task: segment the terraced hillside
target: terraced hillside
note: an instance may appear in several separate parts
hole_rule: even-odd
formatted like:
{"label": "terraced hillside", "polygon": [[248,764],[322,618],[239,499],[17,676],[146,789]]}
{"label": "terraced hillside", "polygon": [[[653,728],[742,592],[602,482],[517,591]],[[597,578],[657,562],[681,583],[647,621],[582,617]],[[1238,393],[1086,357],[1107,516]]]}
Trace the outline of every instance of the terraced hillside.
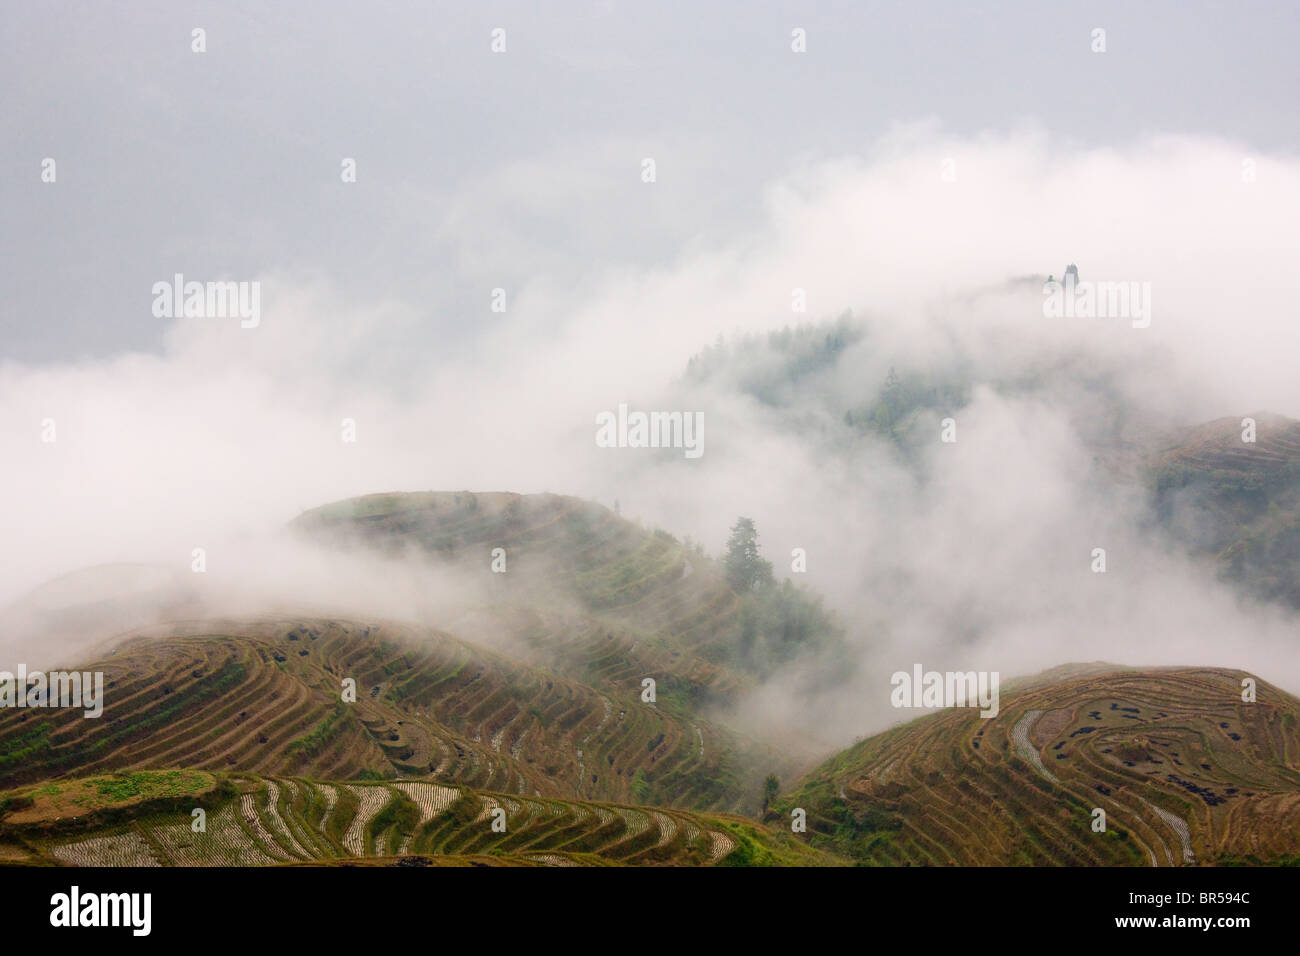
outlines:
{"label": "terraced hillside", "polygon": [[[1255,703],[1242,702],[1242,672],[1215,669],[1173,668],[1137,671],[1113,669],[1003,689],[1000,714],[983,720],[974,709],[956,708],[929,715],[860,742],[821,766],[768,814],[770,823],[788,826],[793,808],[806,809],[810,843],[876,865],[1170,865],[1252,862],[1300,862],[1300,700],[1260,680]],[[1106,811],[1106,832],[1092,831],[1095,808]]]}
{"label": "terraced hillside", "polygon": [[1242,417],[1219,419],[1189,430],[1153,457],[1152,471],[1157,510],[1164,524],[1192,549],[1217,557],[1225,577],[1240,583],[1256,595],[1300,608],[1300,422],[1274,415],[1255,412],[1255,442],[1243,442]]}
{"label": "terraced hillside", "polygon": [[[715,562],[661,530],[648,531],[596,503],[564,496],[427,492],[373,495],[342,501],[304,513],[291,526],[312,540],[406,556],[413,552],[461,570],[465,577],[485,585],[478,603],[466,610],[475,627],[493,627],[530,649],[539,662],[602,688],[637,686],[646,674],[666,675],[680,687],[679,698],[704,703],[727,703],[737,692],[752,685],[755,674],[740,651],[754,636],[746,633],[746,597],[733,591]],[[491,554],[498,547],[507,555],[507,573],[493,574],[490,569]],[[809,644],[835,641],[830,626],[818,629]],[[461,633],[460,623],[447,626]]]}
{"label": "terraced hillside", "polygon": [[[661,689],[656,704],[642,703],[638,690],[618,696],[508,659],[436,631],[402,625],[295,619],[196,623],[142,631],[115,648],[110,657],[78,668],[106,673],[104,715],[86,720],[78,710],[0,710],[0,787],[63,775],[159,765],[341,779],[406,776],[533,796],[600,799],[729,810],[752,806],[771,759],[708,723],[670,712],[671,688]],[[355,681],[355,702],[343,702],[344,678]]]}
{"label": "terraced hillside", "polygon": [[[739,817],[702,815],[675,810],[559,800],[480,791],[422,781],[374,782],[320,782],[301,778],[198,774],[191,771],[144,771],[85,779],[49,782],[0,794],[0,862],[94,866],[250,866],[366,860],[401,865],[443,865],[470,862],[542,865],[826,865],[839,860]],[[196,809],[204,811],[201,832],[196,832]],[[149,791],[151,799],[138,799],[139,790]]]}

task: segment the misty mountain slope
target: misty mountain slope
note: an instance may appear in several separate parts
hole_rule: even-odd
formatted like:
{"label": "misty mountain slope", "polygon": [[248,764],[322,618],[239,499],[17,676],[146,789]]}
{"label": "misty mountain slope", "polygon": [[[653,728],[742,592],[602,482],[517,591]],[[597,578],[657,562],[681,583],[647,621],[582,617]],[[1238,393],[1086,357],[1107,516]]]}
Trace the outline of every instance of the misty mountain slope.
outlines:
{"label": "misty mountain slope", "polygon": [[[1003,689],[1000,713],[984,720],[976,709],[955,708],[929,715],[864,740],[827,761],[778,802],[768,816],[775,826],[788,826],[792,809],[806,809],[810,843],[877,865],[1169,865],[1300,860],[1300,699],[1259,681],[1255,703],[1242,701],[1242,672],[1207,668],[1163,668],[1089,673],[1043,684],[1032,678],[1021,691]],[[1094,809],[1106,811],[1106,832],[1093,831]]]}
{"label": "misty mountain slope", "polygon": [[778,407],[790,405],[804,385],[814,383],[828,371],[832,371],[850,349],[868,337],[869,329],[864,323],[847,314],[832,322],[808,323],[769,332],[764,335],[750,334],[733,341],[722,339],[696,353],[687,362],[683,382],[690,387],[718,384],[756,399],[765,406]]}
{"label": "misty mountain slope", "polygon": [[31,666],[44,666],[69,654],[82,657],[96,643],[128,630],[173,618],[190,619],[202,613],[192,576],[177,570],[141,564],[112,564],[79,569],[50,580],[0,609],[0,661],[15,663],[23,659]]}
{"label": "misty mountain slope", "polygon": [[[702,720],[679,717],[630,693],[618,698],[426,628],[332,620],[294,619],[173,624],[124,641],[108,658],[78,668],[106,674],[104,713],[99,719],[84,719],[79,711],[6,709],[0,713],[0,785],[60,775],[162,765],[345,778],[408,775],[526,794],[655,802],[700,808],[743,809],[755,804],[762,772],[784,763]],[[344,677],[355,681],[356,703],[341,702]]]}
{"label": "misty mountain slope", "polygon": [[941,420],[968,411],[980,388],[1009,400],[1042,404],[1056,412],[1109,467],[1113,477],[1143,478],[1140,467],[1154,449],[1175,440],[1188,424],[1162,404],[1142,404],[1134,380],[1164,372],[1160,352],[1147,355],[1083,350],[1072,340],[1028,339],[1020,329],[990,328],[977,340],[939,323],[922,353],[899,335],[886,318],[843,317],[713,344],[689,359],[680,385],[687,395],[729,394],[752,398],[765,426],[799,436],[823,452],[844,454],[858,449],[863,436],[879,439],[913,469],[924,470],[926,460],[916,452],[937,442]]}
{"label": "misty mountain slope", "polygon": [[[993,326],[987,340],[964,333],[953,323],[938,323],[924,349],[897,333],[884,318],[844,318],[712,345],[688,361],[680,395],[727,409],[730,417],[713,430],[739,429],[749,441],[778,433],[825,485],[819,493],[847,503],[868,513],[863,537],[889,534],[889,547],[907,554],[914,538],[935,532],[926,518],[961,493],[976,507],[998,497],[996,482],[984,487],[990,471],[952,472],[956,449],[972,441],[1005,451],[1004,468],[1024,487],[1026,502],[1046,493],[1062,497],[1057,514],[1079,513],[1100,537],[1124,534],[1123,550],[1169,567],[1168,578],[1186,577],[1190,562],[1216,565],[1222,579],[1246,594],[1300,609],[1300,422],[1274,413],[1255,412],[1255,441],[1242,441],[1243,415],[1204,421],[1188,417],[1193,395],[1175,377],[1161,348],[1122,347],[1106,336],[1028,335]],[[1032,294],[1027,301],[995,297],[987,307],[994,312],[1036,307]],[[880,477],[858,489],[834,477],[843,468]],[[851,598],[849,581],[822,585],[842,611]],[[887,517],[872,512],[872,496],[902,503]],[[878,562],[863,561],[863,576],[892,573]],[[1081,530],[1061,519],[1060,535]],[[1109,510],[1114,531],[1100,531]],[[739,412],[721,400],[742,401]],[[965,305],[979,312],[979,297]]]}
{"label": "misty mountain slope", "polygon": [[[740,817],[703,815],[679,810],[543,798],[410,781],[362,783],[179,771],[139,771],[109,776],[63,780],[0,793],[0,862],[95,866],[246,866],[369,861],[381,865],[455,865],[469,862],[502,865],[828,865],[843,861]],[[203,807],[206,817],[203,833],[192,829],[192,808]]]}
{"label": "misty mountain slope", "polygon": [[1151,467],[1157,511],[1163,523],[1188,549],[1215,557],[1224,576],[1259,597],[1300,608],[1300,422],[1273,414],[1258,412],[1250,416],[1255,422],[1254,441],[1243,441],[1243,416],[1219,419],[1185,431],[1174,444],[1153,454]]}
{"label": "misty mountain slope", "polygon": [[541,662],[592,683],[639,687],[642,678],[667,675],[700,704],[725,702],[792,659],[834,651],[842,636],[815,596],[789,586],[763,595],[735,591],[715,562],[663,530],[649,531],[598,504],[565,496],[431,492],[375,495],[334,503],[301,515],[290,526],[311,539],[332,545],[369,547],[386,554],[436,558],[468,574],[485,586],[481,602],[466,609],[454,628],[486,626],[518,639]]}

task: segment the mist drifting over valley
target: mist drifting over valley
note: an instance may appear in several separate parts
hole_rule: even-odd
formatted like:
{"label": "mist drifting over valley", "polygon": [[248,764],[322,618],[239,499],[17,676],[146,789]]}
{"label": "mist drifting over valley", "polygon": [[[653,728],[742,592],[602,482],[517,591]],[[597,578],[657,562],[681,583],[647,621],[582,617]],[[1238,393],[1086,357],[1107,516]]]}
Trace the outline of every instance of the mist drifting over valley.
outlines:
{"label": "mist drifting over valley", "polygon": [[[573,925],[586,938],[696,938],[693,917],[771,938],[853,913],[864,937],[1002,929],[1044,940],[1104,928],[1242,929],[1287,926],[1274,879],[1300,862],[1300,330],[1293,292],[1300,193],[1296,16],[1270,2],[887,4],[483,0],[473,4],[133,0],[109,6],[74,1],[0,8],[0,235],[0,858],[16,930],[90,928],[191,942],[194,900],[218,904],[219,932],[278,943],[498,926],[514,939]],[[626,884],[627,868],[800,868],[795,910]],[[936,870],[971,867],[956,886]]]}
{"label": "mist drifting over valley", "polygon": [[[157,352],[135,350],[93,359],[6,362],[0,372],[6,446],[32,447],[2,479],[15,510],[0,572],[0,595],[12,602],[49,579],[96,564],[141,563],[171,570],[186,587],[192,548],[206,549],[205,613],[247,613],[269,607],[372,608],[386,617],[437,620],[440,590],[463,596],[472,585],[426,569],[327,554],[284,536],[284,525],[304,510],[353,495],[395,490],[550,492],[592,499],[719,554],[737,515],[752,517],[776,573],[822,593],[853,648],[851,680],[823,689],[791,669],[764,682],[731,717],[746,728],[799,727],[831,747],[892,723],[887,675],[914,663],[1024,675],[1068,661],[1238,666],[1300,691],[1292,611],[1245,597],[1155,522],[1141,459],[1176,441],[1180,428],[1264,411],[1300,418],[1300,385],[1282,355],[1300,354],[1288,278],[1295,247],[1285,241],[1300,195],[1300,161],[1194,135],[1135,140],[1121,149],[1067,149],[1040,130],[957,136],[929,123],[897,127],[851,155],[801,163],[756,190],[759,221],[685,237],[666,262],[561,263],[564,283],[541,271],[508,288],[506,312],[461,310],[473,338],[451,346],[426,317],[438,303],[410,303],[395,286],[356,302],[326,277],[294,269],[262,273],[262,323],[254,330],[225,319],[172,320]],[[1153,288],[1149,328],[1118,318],[1044,317],[1042,283],[1072,261],[1085,278],[1141,279]],[[595,415],[618,406],[704,413],[704,454],[694,461],[671,449],[597,448]],[[945,406],[918,410],[906,444],[845,421],[880,398],[891,373],[949,389]],[[449,285],[479,280],[455,259],[442,264]],[[807,574],[790,574],[791,549],[806,550]],[[39,445],[41,420],[57,422],[57,442]],[[1106,548],[1107,574],[1090,571],[1092,548]],[[1241,157],[1255,156],[1257,179],[1242,183]],[[957,441],[939,442],[942,418],[955,419]],[[342,420],[355,422],[356,442],[340,441]],[[479,221],[493,212],[461,208],[457,215]],[[791,310],[798,289],[807,311]]]}

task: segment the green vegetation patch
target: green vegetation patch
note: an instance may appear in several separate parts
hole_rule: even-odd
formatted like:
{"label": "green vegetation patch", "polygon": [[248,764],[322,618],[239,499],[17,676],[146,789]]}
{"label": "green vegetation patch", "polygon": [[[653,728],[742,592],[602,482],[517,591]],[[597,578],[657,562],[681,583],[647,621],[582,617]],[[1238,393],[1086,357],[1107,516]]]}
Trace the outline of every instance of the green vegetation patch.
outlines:
{"label": "green vegetation patch", "polygon": [[48,824],[157,801],[169,801],[184,798],[197,798],[211,793],[217,787],[217,778],[211,773],[189,770],[149,770],[124,772],[108,775],[52,782],[0,795],[0,814],[5,824],[16,826]]}

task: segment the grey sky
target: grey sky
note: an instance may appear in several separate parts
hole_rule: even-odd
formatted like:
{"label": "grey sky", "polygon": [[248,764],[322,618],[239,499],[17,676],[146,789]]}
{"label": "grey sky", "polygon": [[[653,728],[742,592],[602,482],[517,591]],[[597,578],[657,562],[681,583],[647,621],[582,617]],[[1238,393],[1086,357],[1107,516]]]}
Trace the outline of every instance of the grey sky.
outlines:
{"label": "grey sky", "polygon": [[[238,3],[7,4],[0,13],[0,221],[5,266],[0,271],[0,357],[28,364],[160,349],[166,323],[150,314],[150,285],[179,271],[194,279],[252,278],[274,272],[328,276],[340,298],[401,300],[416,309],[442,361],[473,345],[491,288],[539,279],[578,283],[596,267],[668,265],[687,247],[742,232],[760,219],[762,187],[806,162],[862,152],[894,124],[934,118],[945,133],[969,136],[1036,126],[1061,147],[1125,146],[1151,132],[1198,133],[1239,140],[1264,153],[1297,150],[1297,8],[1287,3],[545,3]],[[653,191],[640,188],[639,162],[654,156],[659,178]],[[357,158],[359,183],[344,186],[338,176],[342,157]],[[41,159],[57,160],[57,185],[40,182]],[[507,30],[507,54],[491,54],[489,32]],[[207,53],[190,52],[190,30],[207,29]],[[791,54],[790,31],[807,30],[807,54]],[[1092,28],[1106,29],[1107,53],[1090,52]],[[415,345],[407,328],[389,344]]]}

